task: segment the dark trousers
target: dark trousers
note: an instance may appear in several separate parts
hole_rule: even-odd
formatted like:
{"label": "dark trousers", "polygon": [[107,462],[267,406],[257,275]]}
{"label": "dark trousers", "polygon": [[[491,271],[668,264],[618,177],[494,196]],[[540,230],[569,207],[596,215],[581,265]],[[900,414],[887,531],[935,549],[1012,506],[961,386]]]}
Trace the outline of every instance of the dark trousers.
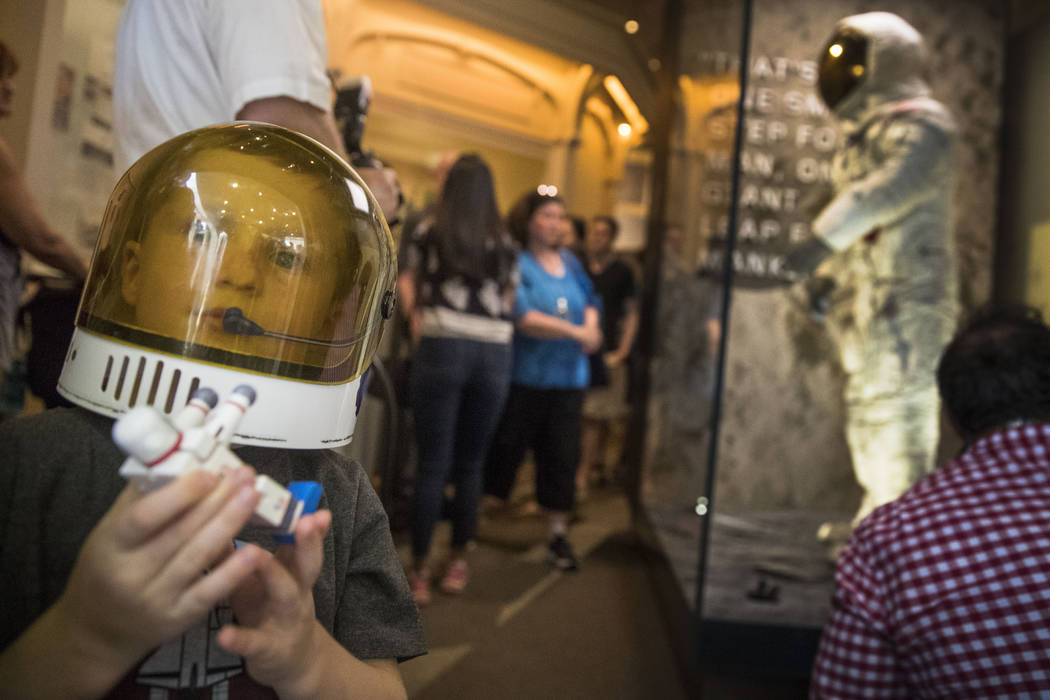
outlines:
{"label": "dark trousers", "polygon": [[452,547],[461,549],[475,536],[478,505],[480,499],[484,462],[508,392],[511,363],[511,345],[462,339],[423,337],[414,356],[410,382],[410,398],[414,417],[419,459],[416,481],[412,541],[413,553],[416,558],[424,558],[428,553],[435,526],[441,514],[445,486],[451,476],[455,489],[452,516]]}
{"label": "dark trousers", "polygon": [[568,512],[574,507],[575,477],[580,455],[581,414],[584,395],[584,389],[541,389],[512,384],[504,413],[491,446],[485,474],[485,493],[504,499],[508,497],[514,484],[518,469],[528,449],[532,449],[536,472],[536,498],[539,505],[551,511]]}

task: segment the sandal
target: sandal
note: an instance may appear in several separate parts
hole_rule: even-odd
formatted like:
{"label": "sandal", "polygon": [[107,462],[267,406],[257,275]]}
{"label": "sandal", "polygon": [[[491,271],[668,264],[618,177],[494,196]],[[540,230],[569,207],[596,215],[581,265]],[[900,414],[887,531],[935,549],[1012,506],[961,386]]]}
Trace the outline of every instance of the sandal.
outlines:
{"label": "sandal", "polygon": [[469,578],[469,570],[466,561],[462,559],[457,559],[450,563],[439,585],[442,592],[450,594],[458,594],[463,592],[467,585]]}
{"label": "sandal", "polygon": [[430,603],[431,599],[431,593],[430,572],[425,569],[420,571],[413,571],[409,574],[408,579],[413,598],[418,607],[424,606]]}

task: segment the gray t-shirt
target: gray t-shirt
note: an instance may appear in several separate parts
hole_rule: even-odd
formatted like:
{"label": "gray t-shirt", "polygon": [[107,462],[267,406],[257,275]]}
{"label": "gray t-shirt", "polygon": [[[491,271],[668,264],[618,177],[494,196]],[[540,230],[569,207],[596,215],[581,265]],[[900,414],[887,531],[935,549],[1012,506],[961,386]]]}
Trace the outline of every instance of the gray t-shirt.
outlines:
{"label": "gray t-shirt", "polygon": [[[111,420],[80,409],[53,409],[34,417],[0,424],[0,601],[0,649],[8,645],[61,594],[84,539],[126,484],[117,471],[124,457],[110,440]],[[324,490],[321,506],[332,510],[333,522],[325,541],[324,565],[314,589],[316,616],[338,642],[360,659],[398,658],[402,660],[426,653],[421,623],[394,548],[385,513],[361,466],[325,449],[296,451],[246,447],[234,450],[242,460],[281,483],[309,480],[321,482]],[[141,694],[145,685],[175,693],[190,688],[207,688],[236,697],[257,697],[239,659],[224,652],[212,640],[220,625],[232,618],[229,607],[217,608],[201,626],[155,652],[121,682],[110,698]],[[260,529],[249,527],[238,538],[274,550],[272,538]]]}

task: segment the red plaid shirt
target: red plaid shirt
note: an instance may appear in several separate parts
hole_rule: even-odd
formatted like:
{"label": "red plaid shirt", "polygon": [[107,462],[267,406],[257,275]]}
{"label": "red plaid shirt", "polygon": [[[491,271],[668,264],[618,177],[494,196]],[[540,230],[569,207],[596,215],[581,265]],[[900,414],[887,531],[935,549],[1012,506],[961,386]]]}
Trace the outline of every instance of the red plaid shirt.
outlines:
{"label": "red plaid shirt", "polygon": [[839,561],[831,617],[824,631],[810,689],[811,698],[959,698],[1050,697],[1050,423],[1006,429],[981,439],[957,459],[933,473],[895,501],[877,509],[857,527]]}

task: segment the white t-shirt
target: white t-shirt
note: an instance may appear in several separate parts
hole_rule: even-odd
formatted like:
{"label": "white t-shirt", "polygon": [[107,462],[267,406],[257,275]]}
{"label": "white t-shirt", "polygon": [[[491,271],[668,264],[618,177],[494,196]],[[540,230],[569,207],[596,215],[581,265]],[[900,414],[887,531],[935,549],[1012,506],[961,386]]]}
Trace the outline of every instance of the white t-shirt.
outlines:
{"label": "white t-shirt", "polygon": [[208,125],[233,121],[237,113],[249,102],[266,97],[287,96],[329,111],[331,107],[330,85],[325,72],[327,53],[323,16],[319,0],[128,0],[123,11],[117,39],[113,98],[116,145],[115,164],[118,177],[145,152],[179,134]]}

